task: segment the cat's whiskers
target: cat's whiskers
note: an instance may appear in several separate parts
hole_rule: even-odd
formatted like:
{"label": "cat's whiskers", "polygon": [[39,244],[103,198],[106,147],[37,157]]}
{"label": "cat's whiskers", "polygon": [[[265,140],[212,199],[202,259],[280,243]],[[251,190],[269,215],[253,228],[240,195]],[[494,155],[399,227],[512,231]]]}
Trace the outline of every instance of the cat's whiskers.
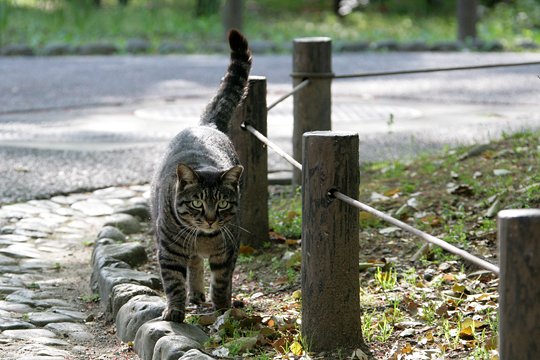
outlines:
{"label": "cat's whiskers", "polygon": [[181,245],[186,248],[189,248],[192,252],[195,250],[197,238],[198,228],[191,226],[185,226],[177,233],[172,242],[173,244],[177,244],[179,239],[182,241]]}
{"label": "cat's whiskers", "polygon": [[234,226],[239,229],[247,233],[248,234],[252,234],[251,232],[244,228],[236,224],[232,223],[228,224],[227,226],[229,225]]}
{"label": "cat's whiskers", "polygon": [[236,241],[234,236],[230,229],[227,228],[227,226],[223,226],[225,227],[220,228],[220,230],[222,233],[225,243],[227,243],[227,242],[232,246],[236,248],[238,248],[238,242]]}

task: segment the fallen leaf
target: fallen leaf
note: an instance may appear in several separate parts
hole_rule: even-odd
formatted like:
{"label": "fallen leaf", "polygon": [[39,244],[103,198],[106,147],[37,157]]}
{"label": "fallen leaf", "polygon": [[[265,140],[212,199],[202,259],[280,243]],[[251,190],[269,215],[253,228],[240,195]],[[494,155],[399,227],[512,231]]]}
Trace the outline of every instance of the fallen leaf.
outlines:
{"label": "fallen leaf", "polygon": [[381,194],[374,192],[372,192],[370,198],[370,202],[377,202],[386,201],[390,200],[390,198]]}
{"label": "fallen leaf", "polygon": [[400,193],[401,191],[401,189],[397,188],[393,189],[391,189],[384,192],[383,194],[388,197],[391,197]]}
{"label": "fallen leaf", "polygon": [[457,294],[462,295],[466,294],[468,292],[465,286],[460,284],[457,284],[457,283],[452,286],[452,291]]}
{"label": "fallen leaf", "polygon": [[240,254],[247,255],[252,255],[255,251],[256,250],[252,247],[247,245],[240,245],[239,252]]}
{"label": "fallen leaf", "polygon": [[353,360],[357,360],[355,359],[362,360],[367,360],[369,359],[367,355],[360,349],[355,349],[352,354],[350,359]]}
{"label": "fallen leaf", "polygon": [[470,185],[464,184],[457,184],[459,185],[453,184],[448,184],[447,192],[453,195],[463,196],[468,197],[470,197],[474,195],[474,190]]}
{"label": "fallen leaf", "polygon": [[288,245],[292,246],[299,245],[300,245],[301,241],[301,239],[287,239],[285,243]]}
{"label": "fallen leaf", "polygon": [[255,315],[256,316],[251,316],[244,319],[240,320],[240,327],[244,329],[252,329],[256,327],[256,325],[258,325],[262,323],[262,317]]}
{"label": "fallen leaf", "polygon": [[454,275],[452,274],[445,274],[442,276],[442,280],[447,283],[452,283],[456,280]]}
{"label": "fallen leaf", "polygon": [[411,316],[412,315],[416,315],[420,306],[418,303],[408,297],[404,297],[403,302],[405,306],[405,308]]}
{"label": "fallen leaf", "polygon": [[219,357],[228,357],[230,352],[226,347],[222,346],[220,346],[212,351],[212,355]]}
{"label": "fallen leaf", "polygon": [[491,145],[489,144],[482,144],[473,147],[466,153],[459,157],[458,160],[462,161],[471,157],[482,155],[482,154],[490,149]]}
{"label": "fallen leaf", "polygon": [[503,176],[512,174],[513,173],[509,170],[505,169],[494,169],[493,172],[494,175],[497,176]]}
{"label": "fallen leaf", "polygon": [[215,323],[218,317],[212,314],[211,314],[209,315],[201,315],[198,319],[198,324],[202,326],[207,326]]}
{"label": "fallen leaf", "polygon": [[448,312],[449,308],[448,304],[444,303],[435,310],[436,314],[442,317],[448,317]]}
{"label": "fallen leaf", "polygon": [[286,216],[286,219],[290,221],[294,220],[295,218],[299,217],[299,213],[298,213],[295,211],[289,211]]}
{"label": "fallen leaf", "polygon": [[407,343],[400,351],[401,354],[411,354],[413,350],[411,344],[409,343]]}
{"label": "fallen leaf", "polygon": [[393,226],[389,227],[387,227],[379,230],[379,234],[384,235],[391,235],[401,231],[401,229],[397,227]]}
{"label": "fallen leaf", "polygon": [[498,337],[496,336],[491,336],[487,338],[484,345],[487,350],[496,350],[498,347]]}
{"label": "fallen leaf", "polygon": [[272,343],[272,347],[278,352],[282,354],[285,354],[287,345],[290,341],[290,336],[284,336],[276,340]]}
{"label": "fallen leaf", "polygon": [[286,242],[287,238],[283,236],[278,233],[274,232],[275,231],[271,231],[270,230],[269,235],[270,240],[280,242]]}
{"label": "fallen leaf", "polygon": [[417,332],[413,329],[406,329],[399,333],[399,337],[411,337],[415,335],[416,333]]}
{"label": "fallen leaf", "polygon": [[303,347],[302,346],[299,342],[295,341],[291,344],[290,348],[291,352],[295,355],[298,356],[302,355],[303,351]]}
{"label": "fallen leaf", "polygon": [[464,340],[473,340],[474,338],[474,332],[472,327],[471,326],[462,327],[459,333],[459,338],[463,339]]}

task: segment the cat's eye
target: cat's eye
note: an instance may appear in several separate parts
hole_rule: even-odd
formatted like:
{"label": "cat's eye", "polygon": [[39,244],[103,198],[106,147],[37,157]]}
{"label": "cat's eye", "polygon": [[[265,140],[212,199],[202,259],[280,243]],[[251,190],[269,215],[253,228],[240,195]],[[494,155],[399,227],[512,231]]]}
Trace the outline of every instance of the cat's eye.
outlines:
{"label": "cat's eye", "polygon": [[224,200],[220,200],[217,204],[218,208],[221,210],[227,209],[230,205],[228,201]]}
{"label": "cat's eye", "polygon": [[191,201],[191,206],[194,208],[198,209],[203,207],[203,202],[200,200],[195,200]]}

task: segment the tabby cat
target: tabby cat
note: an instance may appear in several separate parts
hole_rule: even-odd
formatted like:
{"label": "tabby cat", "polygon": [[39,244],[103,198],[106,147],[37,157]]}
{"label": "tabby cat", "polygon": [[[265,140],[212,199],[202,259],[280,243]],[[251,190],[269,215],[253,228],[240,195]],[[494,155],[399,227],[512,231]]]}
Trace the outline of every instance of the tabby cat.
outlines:
{"label": "tabby cat", "polygon": [[231,51],[227,72],[215,96],[208,105],[201,118],[199,126],[184,129],[173,138],[153,179],[151,200],[153,221],[157,240],[158,260],[165,293],[167,298],[167,305],[161,319],[178,322],[184,322],[187,284],[189,301],[197,305],[205,301],[203,258],[208,258],[211,272],[210,297],[215,310],[229,308],[231,304],[231,284],[239,246],[235,234],[234,216],[237,210],[239,197],[239,181],[243,171],[232,143],[226,134],[232,114],[245,95],[251,63],[251,55],[247,41],[239,31],[231,30],[228,38]]}

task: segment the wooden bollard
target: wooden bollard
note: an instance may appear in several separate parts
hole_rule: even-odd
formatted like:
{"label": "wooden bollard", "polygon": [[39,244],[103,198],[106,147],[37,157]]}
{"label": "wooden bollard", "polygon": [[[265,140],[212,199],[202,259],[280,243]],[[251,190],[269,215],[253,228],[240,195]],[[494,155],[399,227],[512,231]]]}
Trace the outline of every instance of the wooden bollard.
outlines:
{"label": "wooden bollard", "polygon": [[249,79],[249,90],[246,98],[234,114],[231,124],[230,135],[239,156],[241,163],[244,167],[240,188],[241,193],[240,206],[236,216],[238,224],[242,227],[238,229],[240,242],[260,249],[268,239],[269,224],[268,219],[268,177],[267,148],[251,134],[240,127],[244,123],[248,123],[264,135],[267,134],[266,85],[266,77],[252,76]]}
{"label": "wooden bollard", "polygon": [[362,338],[361,329],[359,294],[359,211],[343,202],[331,197],[328,191],[335,189],[348,196],[357,198],[359,190],[359,142],[357,134],[348,132],[335,132],[317,131],[304,134],[303,155],[302,208],[302,269],[301,273],[302,295],[302,334],[310,351],[326,351],[338,349],[365,348]]}
{"label": "wooden bollard", "polygon": [[499,324],[499,355],[501,360],[529,360],[538,359],[540,352],[540,209],[525,209],[521,210],[505,210],[498,213],[498,237],[500,253]]}
{"label": "wooden bollard", "polygon": [[[302,162],[302,137],[305,132],[323,130],[331,130],[331,98],[332,66],[332,52],[331,39],[326,37],[314,37],[312,38],[298,38],[293,41],[293,71],[291,75],[293,79],[293,86],[296,86],[308,78],[310,82],[308,86],[293,95],[293,114],[294,118],[293,133],[293,156],[297,161]],[[293,169],[293,184],[300,185],[301,175],[299,170]]]}

